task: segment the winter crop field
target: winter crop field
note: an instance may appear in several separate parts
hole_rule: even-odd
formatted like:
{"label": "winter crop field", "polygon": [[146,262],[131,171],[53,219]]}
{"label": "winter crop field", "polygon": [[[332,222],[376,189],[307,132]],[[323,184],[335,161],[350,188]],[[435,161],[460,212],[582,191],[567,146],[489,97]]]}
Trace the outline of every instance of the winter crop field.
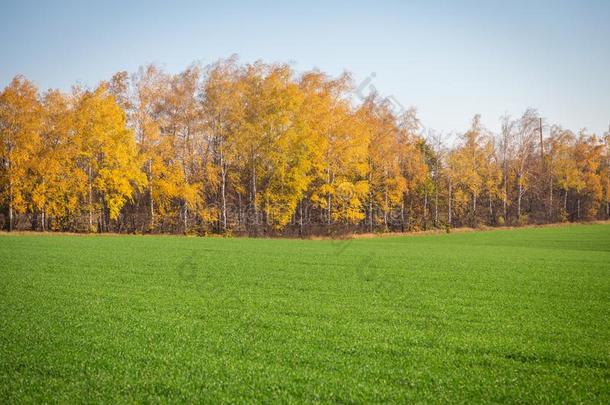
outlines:
{"label": "winter crop field", "polygon": [[244,402],[387,402],[579,402],[610,403],[610,225],[596,224],[421,236],[339,240],[290,240],[136,236],[0,235],[0,402]]}

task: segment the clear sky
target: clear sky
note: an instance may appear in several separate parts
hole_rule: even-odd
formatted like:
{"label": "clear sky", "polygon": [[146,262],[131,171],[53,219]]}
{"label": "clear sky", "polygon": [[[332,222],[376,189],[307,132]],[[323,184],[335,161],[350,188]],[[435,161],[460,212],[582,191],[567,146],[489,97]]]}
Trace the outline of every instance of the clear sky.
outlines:
{"label": "clear sky", "polygon": [[333,75],[348,69],[358,83],[372,77],[370,84],[405,106],[416,106],[424,125],[443,131],[464,131],[475,113],[482,114],[484,124],[494,131],[498,129],[498,118],[505,112],[518,116],[526,107],[536,107],[547,120],[575,130],[584,127],[601,135],[610,125],[610,0],[592,1],[327,1],[286,2],[256,1],[69,1],[0,1],[0,86],[4,87],[15,74],[22,73],[43,88],[67,89],[75,82],[91,86],[120,70],[134,72],[140,66],[154,61],[174,73],[194,62],[208,63],[235,53],[244,61],[290,62],[298,72],[316,67]]}

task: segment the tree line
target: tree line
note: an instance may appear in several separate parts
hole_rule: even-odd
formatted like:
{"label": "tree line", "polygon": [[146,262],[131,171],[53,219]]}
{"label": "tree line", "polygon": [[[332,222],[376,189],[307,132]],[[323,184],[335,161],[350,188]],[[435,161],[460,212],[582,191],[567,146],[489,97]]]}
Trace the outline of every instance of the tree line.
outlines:
{"label": "tree line", "polygon": [[583,130],[576,132],[546,123],[533,108],[518,117],[501,116],[501,132],[495,134],[483,127],[477,114],[466,132],[450,138],[436,131],[423,131],[414,108],[398,112],[394,103],[374,92],[361,99],[354,97],[356,87],[348,73],[334,78],[316,70],[298,74],[289,65],[260,63],[242,64],[234,57],[203,67],[194,65],[175,75],[150,64],[132,75],[121,71],[92,90],[75,85],[69,93],[53,89],[41,93],[31,81],[17,75],[0,94],[0,226],[8,230],[21,229],[48,231],[279,235],[300,236],[354,232],[404,231],[465,226],[501,225],[606,219],[610,218],[610,132],[599,136]]}

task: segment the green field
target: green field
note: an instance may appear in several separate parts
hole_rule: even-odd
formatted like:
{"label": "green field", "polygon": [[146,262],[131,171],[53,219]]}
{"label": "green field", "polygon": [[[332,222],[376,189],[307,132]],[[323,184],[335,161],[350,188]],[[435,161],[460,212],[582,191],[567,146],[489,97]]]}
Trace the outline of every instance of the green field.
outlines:
{"label": "green field", "polygon": [[610,225],[598,224],[411,237],[396,237],[334,241],[122,236],[0,235],[0,403],[33,402],[284,402],[567,402],[610,403]]}

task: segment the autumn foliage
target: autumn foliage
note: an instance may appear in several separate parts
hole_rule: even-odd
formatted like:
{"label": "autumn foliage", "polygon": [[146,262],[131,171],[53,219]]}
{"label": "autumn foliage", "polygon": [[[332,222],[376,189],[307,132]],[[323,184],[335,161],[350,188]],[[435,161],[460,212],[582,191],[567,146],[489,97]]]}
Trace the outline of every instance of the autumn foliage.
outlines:
{"label": "autumn foliage", "polygon": [[468,130],[453,139],[421,128],[415,109],[401,111],[376,93],[362,99],[354,96],[355,85],[348,74],[333,78],[315,70],[298,75],[287,64],[240,64],[234,57],[206,67],[192,66],[178,74],[170,74],[153,65],[142,68],[133,76],[121,71],[94,89],[75,88],[68,94],[53,89],[42,93],[28,80],[18,75],[0,94],[0,225],[7,229],[115,232],[155,232],[307,235],[347,232],[403,231],[458,226],[498,225],[605,219],[610,216],[610,134],[599,137],[585,131],[575,132],[544,123],[535,110],[528,110],[519,118],[503,117],[501,134],[493,134],[483,127],[477,115]]}

